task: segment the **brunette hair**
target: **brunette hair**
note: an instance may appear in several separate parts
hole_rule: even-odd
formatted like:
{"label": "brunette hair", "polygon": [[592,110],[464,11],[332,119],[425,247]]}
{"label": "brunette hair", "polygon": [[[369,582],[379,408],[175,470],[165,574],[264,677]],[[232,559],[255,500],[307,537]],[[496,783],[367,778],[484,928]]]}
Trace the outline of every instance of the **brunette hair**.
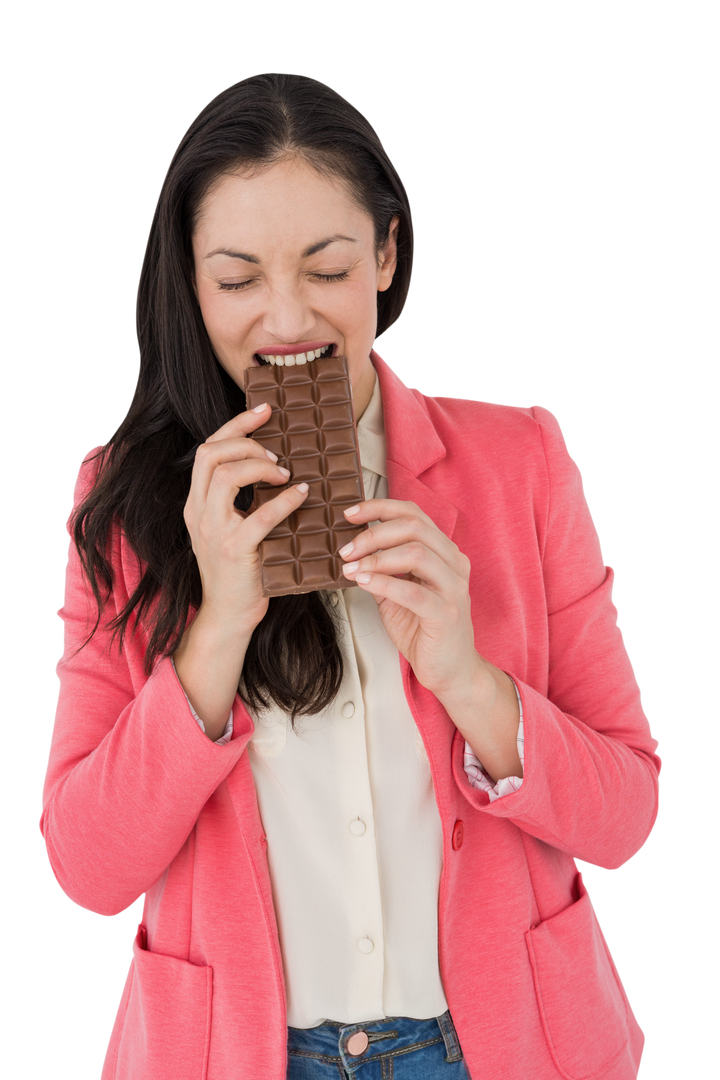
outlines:
{"label": "brunette hair", "polygon": [[[352,105],[323,83],[298,75],[263,74],[238,82],[210,102],[185,134],[169,167],[153,219],[139,285],[137,311],[140,369],[136,390],[125,420],[96,456],[93,486],[71,516],[71,533],[98,606],[97,620],[85,644],[97,630],[113,585],[113,570],[107,555],[112,524],[121,527],[143,570],[138,586],[108,625],[121,648],[132,616],[142,622],[148,636],[144,670],[149,676],[156,661],[175,652],[187,624],[190,606],[199,607],[202,599],[200,574],[183,516],[197,446],[246,406],[244,394],[215,358],[193,291],[192,232],[205,195],[220,176],[246,166],[264,167],[294,155],[324,174],[341,177],[360,206],[372,217],[377,250],[387,241],[392,216],[399,216],[397,268],[390,288],[378,294],[378,336],[400,316],[409,287],[413,248],[410,208],[404,188],[372,126]],[[239,691],[249,705],[257,709],[276,703],[292,717],[319,712],[333,701],[342,682],[343,664],[334,618],[325,593],[273,597],[247,648]],[[237,509],[248,510],[253,491],[244,487],[234,501]]]}

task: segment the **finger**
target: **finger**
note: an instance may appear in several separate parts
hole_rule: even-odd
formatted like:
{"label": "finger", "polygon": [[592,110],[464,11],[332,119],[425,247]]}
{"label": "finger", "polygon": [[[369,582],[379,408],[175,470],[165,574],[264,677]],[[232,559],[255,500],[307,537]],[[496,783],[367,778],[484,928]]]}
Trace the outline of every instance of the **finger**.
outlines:
{"label": "finger", "polygon": [[302,505],[309,491],[309,484],[302,483],[287,488],[248,515],[243,521],[243,544],[247,544],[249,550],[255,550],[260,542],[266,537],[268,533]]}
{"label": "finger", "polygon": [[363,580],[357,580],[358,586],[371,593],[378,602],[383,599],[387,599],[407,609],[422,619],[437,619],[441,607],[438,596],[419,583],[406,579],[379,574],[362,574]]}
{"label": "finger", "polygon": [[242,437],[237,437],[201,444],[197,449],[193,466],[189,499],[190,505],[195,513],[201,512],[206,500],[214,472],[220,464],[249,459],[277,462],[277,457],[254,440]]}
{"label": "finger", "polygon": [[388,575],[413,574],[424,585],[443,597],[454,596],[461,584],[458,576],[441,557],[421,543],[416,541],[386,550],[380,551],[344,566],[344,573],[348,578],[357,580],[357,575],[365,573],[378,573]]}
{"label": "finger", "polygon": [[[392,503],[393,512],[397,506],[407,509],[402,516],[388,517],[362,531],[350,544],[340,549],[341,558],[356,561],[378,550],[388,549],[406,543],[418,541],[434,552],[457,574],[464,577],[469,575],[470,564],[468,559],[450,539],[415,505],[394,500],[371,500],[361,506],[374,504],[371,514],[387,513],[386,507]],[[357,515],[350,515],[349,520],[356,521]],[[412,507],[413,511],[408,514],[407,507]],[[367,519],[377,521],[373,516]]]}
{"label": "finger", "polygon": [[[389,536],[388,523],[403,521],[407,534],[404,539],[419,537],[423,529],[435,530],[440,536],[444,536],[429,516],[423,512],[417,504],[411,502],[391,499],[371,499],[348,508],[343,512],[350,523],[359,525],[372,521],[376,523],[367,530],[363,530],[363,536],[367,536],[366,544],[375,536],[385,534]],[[393,536],[401,534],[392,532]]]}
{"label": "finger", "polygon": [[207,438],[206,442],[213,442],[227,438],[231,438],[239,436],[246,436],[254,431],[267,422],[271,414],[271,409],[268,403],[262,403],[253,409],[239,413],[215,432]]}
{"label": "finger", "polygon": [[282,468],[266,459],[250,458],[243,461],[228,461],[218,465],[212,475],[202,513],[203,524],[210,529],[223,528],[237,513],[233,504],[240,488],[261,482],[276,484],[287,484],[290,476],[289,470]]}
{"label": "finger", "polygon": [[389,520],[405,515],[416,514],[428,522],[432,521],[421,509],[417,504],[409,501],[390,499],[371,499],[347,508],[344,512],[349,521],[361,523],[376,519],[383,520]]}

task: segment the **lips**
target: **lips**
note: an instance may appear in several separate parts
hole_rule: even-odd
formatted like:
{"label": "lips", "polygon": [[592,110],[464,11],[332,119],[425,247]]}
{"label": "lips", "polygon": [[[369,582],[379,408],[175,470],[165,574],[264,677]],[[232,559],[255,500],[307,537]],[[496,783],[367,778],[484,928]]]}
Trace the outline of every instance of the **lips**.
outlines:
{"label": "lips", "polygon": [[256,355],[264,356],[277,355],[296,355],[300,353],[306,353],[324,349],[332,343],[326,339],[316,339],[288,344],[273,343],[266,346],[258,348]]}

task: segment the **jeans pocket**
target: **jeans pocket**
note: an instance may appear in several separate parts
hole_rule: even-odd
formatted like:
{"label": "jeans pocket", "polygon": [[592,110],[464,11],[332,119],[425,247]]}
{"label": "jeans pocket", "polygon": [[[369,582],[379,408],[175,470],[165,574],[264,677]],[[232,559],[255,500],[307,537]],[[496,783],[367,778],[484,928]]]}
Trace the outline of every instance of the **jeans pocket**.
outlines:
{"label": "jeans pocket", "polygon": [[134,944],[126,1007],[118,1042],[114,1078],[120,1080],[206,1080],[212,1003],[212,968],[193,964],[183,960],[146,950],[146,929],[140,925]]}
{"label": "jeans pocket", "polygon": [[558,1070],[566,1080],[586,1080],[601,1072],[623,1051],[629,1036],[629,1018],[626,998],[580,874],[577,874],[578,900],[556,915],[527,931],[526,937],[538,1003],[549,1048]]}

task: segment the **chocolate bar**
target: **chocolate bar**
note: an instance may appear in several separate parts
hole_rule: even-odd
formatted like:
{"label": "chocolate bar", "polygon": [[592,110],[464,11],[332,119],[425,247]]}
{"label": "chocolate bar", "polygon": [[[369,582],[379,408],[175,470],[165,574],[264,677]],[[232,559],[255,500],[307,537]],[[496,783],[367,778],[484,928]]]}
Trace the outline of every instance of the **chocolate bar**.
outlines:
{"label": "chocolate bar", "polygon": [[[251,436],[278,456],[278,464],[291,471],[286,487],[306,481],[310,489],[301,507],[272,530],[260,544],[263,595],[272,596],[351,587],[357,584],[343,575],[343,559],[336,553],[368,526],[351,524],[342,511],[365,499],[347,360],[344,356],[318,358],[302,365],[286,366],[266,365],[245,368],[245,391],[248,410],[266,401],[272,407],[271,417]],[[284,486],[259,482],[254,485],[254,507],[260,507],[278,494]]]}

